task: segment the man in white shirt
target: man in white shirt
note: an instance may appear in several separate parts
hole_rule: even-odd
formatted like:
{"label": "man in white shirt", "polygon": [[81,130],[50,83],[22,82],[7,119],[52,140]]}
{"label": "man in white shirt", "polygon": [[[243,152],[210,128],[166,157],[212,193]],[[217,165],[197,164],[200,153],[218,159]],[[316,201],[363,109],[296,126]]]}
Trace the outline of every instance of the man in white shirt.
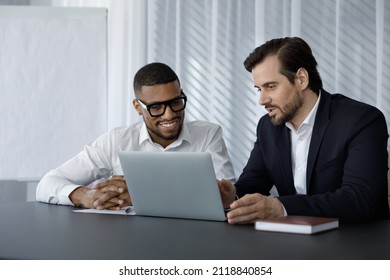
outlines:
{"label": "man in white shirt", "polygon": [[136,73],[133,84],[135,95],[133,105],[136,111],[142,116],[144,121],[125,128],[117,128],[101,136],[90,144],[86,145],[83,151],[57,168],[47,173],[42,179],[37,187],[36,197],[38,201],[55,204],[72,205],[88,208],[107,209],[117,209],[131,204],[131,196],[129,195],[118,156],[118,151],[150,151],[161,152],[170,151],[207,152],[211,154],[217,178],[228,178],[231,182],[235,179],[232,165],[222,135],[222,128],[218,125],[202,121],[184,122],[185,110],[187,97],[181,88],[180,82],[175,72],[167,65],[160,63],[152,63],[144,66]]}

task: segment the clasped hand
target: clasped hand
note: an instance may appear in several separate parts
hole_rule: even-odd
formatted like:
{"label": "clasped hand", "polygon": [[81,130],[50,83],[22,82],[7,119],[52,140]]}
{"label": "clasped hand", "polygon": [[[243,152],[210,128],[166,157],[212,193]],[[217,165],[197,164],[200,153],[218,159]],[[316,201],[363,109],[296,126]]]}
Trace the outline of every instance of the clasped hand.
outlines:
{"label": "clasped hand", "polygon": [[132,204],[130,196],[128,191],[126,182],[124,176],[112,176],[111,178],[103,182],[98,183],[91,188],[85,190],[82,201],[84,207],[89,208],[104,209],[117,210],[125,206],[128,206]]}

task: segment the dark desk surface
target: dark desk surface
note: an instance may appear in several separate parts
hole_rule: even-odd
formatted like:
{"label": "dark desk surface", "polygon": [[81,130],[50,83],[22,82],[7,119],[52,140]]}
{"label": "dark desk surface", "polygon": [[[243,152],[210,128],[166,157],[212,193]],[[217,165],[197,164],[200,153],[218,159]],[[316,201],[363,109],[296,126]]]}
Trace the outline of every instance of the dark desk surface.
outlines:
{"label": "dark desk surface", "polygon": [[148,259],[184,260],[267,259],[271,260],[286,259],[390,259],[390,221],[382,221],[360,224],[341,224],[339,229],[314,235],[301,235],[295,234],[262,232],[254,230],[253,225],[230,225],[224,222],[218,222],[163,218],[76,213],[72,212],[73,207],[52,205],[36,202],[10,203],[0,204],[0,259],[51,259],[68,260],[88,259],[92,260],[127,259],[149,260]]}

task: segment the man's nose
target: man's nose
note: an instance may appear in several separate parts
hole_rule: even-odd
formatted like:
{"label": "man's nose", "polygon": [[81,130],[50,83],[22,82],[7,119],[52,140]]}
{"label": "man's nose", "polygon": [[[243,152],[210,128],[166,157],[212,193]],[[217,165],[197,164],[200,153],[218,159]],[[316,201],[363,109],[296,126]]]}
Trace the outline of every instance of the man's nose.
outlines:
{"label": "man's nose", "polygon": [[173,117],[177,114],[173,111],[172,111],[171,107],[168,105],[166,105],[165,111],[163,115],[161,116],[166,118],[168,119]]}
{"label": "man's nose", "polygon": [[259,104],[262,106],[271,102],[271,99],[268,94],[264,91],[260,93],[259,100]]}

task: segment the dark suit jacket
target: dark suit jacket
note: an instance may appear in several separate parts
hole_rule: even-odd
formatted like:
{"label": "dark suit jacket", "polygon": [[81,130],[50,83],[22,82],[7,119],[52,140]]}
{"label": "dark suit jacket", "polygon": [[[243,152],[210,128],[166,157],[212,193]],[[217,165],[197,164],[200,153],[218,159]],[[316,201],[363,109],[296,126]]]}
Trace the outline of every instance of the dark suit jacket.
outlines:
{"label": "dark suit jacket", "polygon": [[237,194],[240,197],[248,193],[259,193],[267,195],[274,184],[279,194],[279,200],[283,203],[288,215],[303,215],[337,217],[341,220],[352,221],[389,217],[389,210],[387,196],[387,145],[388,135],[386,122],[382,113],[374,107],[351,99],[339,94],[330,94],[322,89],[309,150],[307,168],[307,195],[296,194],[292,172],[290,131],[285,125],[273,126],[268,115],[263,116],[258,123],[257,132],[257,138],[247,164],[236,184]]}

